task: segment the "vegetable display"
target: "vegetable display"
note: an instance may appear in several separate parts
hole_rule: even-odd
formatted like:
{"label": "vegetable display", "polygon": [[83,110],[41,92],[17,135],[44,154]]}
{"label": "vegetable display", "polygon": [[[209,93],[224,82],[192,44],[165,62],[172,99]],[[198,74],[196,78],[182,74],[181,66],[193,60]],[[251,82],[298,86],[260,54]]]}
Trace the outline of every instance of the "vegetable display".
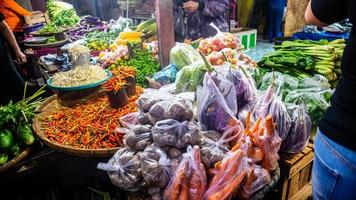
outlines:
{"label": "vegetable display", "polygon": [[68,31],[69,36],[72,41],[74,41],[85,38],[88,34],[94,31],[104,31],[107,29],[107,25],[97,17],[87,16],[85,16],[81,18],[78,25],[72,28]]}
{"label": "vegetable display", "polygon": [[329,42],[325,40],[316,41],[304,40],[286,41],[279,45],[275,46],[275,51],[263,57],[259,64],[261,66],[266,68],[273,69],[289,74],[300,79],[307,78],[316,74],[320,74],[326,77],[330,81],[336,81],[341,74],[340,64],[341,66],[341,59],[345,45],[345,40],[340,39]]}
{"label": "vegetable display", "polygon": [[36,110],[42,103],[40,96],[45,92],[43,87],[30,97],[25,98],[26,94],[26,88],[27,84],[25,84],[24,99],[16,103],[9,102],[8,104],[0,107],[0,166],[6,163],[10,159],[20,154],[22,149],[27,146],[33,144],[35,139],[33,135],[31,127],[32,119],[34,118]]}
{"label": "vegetable display", "polygon": [[136,95],[129,98],[129,104],[122,108],[118,109],[113,109],[109,106],[107,97],[102,97],[88,101],[87,103],[76,106],[73,108],[63,108],[49,113],[42,117],[43,123],[42,127],[48,139],[56,143],[84,149],[93,149],[114,148],[122,146],[123,134],[114,130],[119,126],[118,118],[127,114],[136,111],[135,101],[142,92],[142,88],[137,88]]}

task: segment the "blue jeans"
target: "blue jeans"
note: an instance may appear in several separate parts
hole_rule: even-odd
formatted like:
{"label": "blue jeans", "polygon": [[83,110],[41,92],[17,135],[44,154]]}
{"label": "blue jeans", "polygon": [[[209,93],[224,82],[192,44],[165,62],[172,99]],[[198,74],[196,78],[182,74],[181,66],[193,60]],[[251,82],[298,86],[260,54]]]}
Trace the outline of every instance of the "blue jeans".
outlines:
{"label": "blue jeans", "polygon": [[312,180],[313,198],[317,200],[325,200],[334,199],[347,200],[356,199],[356,152],[346,148],[333,141],[325,136],[322,132],[318,131],[315,141],[315,154],[313,166],[312,176]]}

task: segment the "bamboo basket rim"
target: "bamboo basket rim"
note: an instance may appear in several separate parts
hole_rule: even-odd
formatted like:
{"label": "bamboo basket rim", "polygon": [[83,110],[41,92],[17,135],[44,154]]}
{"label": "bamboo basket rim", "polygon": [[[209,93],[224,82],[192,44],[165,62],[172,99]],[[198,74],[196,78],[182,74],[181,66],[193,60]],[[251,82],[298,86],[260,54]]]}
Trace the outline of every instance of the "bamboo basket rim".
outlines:
{"label": "bamboo basket rim", "polygon": [[[34,131],[34,134],[43,142],[48,146],[51,148],[60,152],[76,156],[89,157],[103,157],[112,156],[120,147],[100,149],[86,149],[78,148],[66,145],[64,145],[50,141],[44,134],[41,127],[41,121],[39,115],[40,114],[37,114],[34,119],[32,126]],[[57,95],[53,95],[50,97],[39,107],[38,112],[41,113],[43,112],[43,109],[57,99]]]}
{"label": "bamboo basket rim", "polygon": [[17,164],[22,160],[29,154],[30,150],[30,149],[31,148],[27,147],[23,149],[20,154],[16,156],[4,164],[0,166],[0,173],[2,173],[6,171]]}

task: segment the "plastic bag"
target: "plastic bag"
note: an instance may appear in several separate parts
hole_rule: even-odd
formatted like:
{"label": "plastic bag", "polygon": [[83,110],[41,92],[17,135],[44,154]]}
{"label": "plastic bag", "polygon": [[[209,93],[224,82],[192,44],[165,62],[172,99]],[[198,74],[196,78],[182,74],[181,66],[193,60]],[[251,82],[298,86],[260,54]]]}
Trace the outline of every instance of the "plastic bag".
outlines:
{"label": "plastic bag", "polygon": [[196,91],[196,88],[200,85],[201,85],[203,81],[204,75],[207,71],[207,69],[206,65],[202,62],[197,62],[190,65],[183,67],[177,74],[175,83],[176,85],[176,92],[179,93],[187,91]]}
{"label": "plastic bag", "polygon": [[222,160],[220,168],[215,176],[211,180],[209,187],[207,191],[204,195],[203,199],[212,199],[227,200],[231,198],[233,194],[237,191],[241,183],[246,175],[249,165],[246,158],[241,150],[238,150],[234,152],[229,152],[226,157]]}
{"label": "plastic bag", "polygon": [[186,99],[182,98],[177,98],[173,99],[164,101],[161,101],[153,105],[149,111],[149,118],[152,124],[154,124],[159,121],[166,119],[174,119],[180,121],[189,121],[192,119],[193,115],[193,107],[192,102]]}
{"label": "plastic bag", "polygon": [[197,108],[198,117],[202,130],[215,130],[219,132],[223,132],[228,125],[230,123],[237,120],[235,117],[233,112],[231,111],[219,89],[214,82],[210,74],[207,73],[204,78],[204,85],[200,92],[199,90],[197,94],[198,110]]}
{"label": "plastic bag", "polygon": [[207,38],[203,40],[201,40],[198,47],[200,51],[206,55],[208,55],[212,52],[217,51],[219,51],[225,48],[235,49],[237,50],[241,48],[242,48],[241,44],[238,37],[237,36],[230,33],[223,33],[219,31],[217,35],[213,37]]}
{"label": "plastic bag", "polygon": [[254,165],[248,174],[244,182],[243,183],[241,188],[238,194],[243,199],[248,199],[255,193],[259,190],[261,189],[271,181],[271,177],[268,171],[264,169],[260,166],[258,165]]}
{"label": "plastic bag", "polygon": [[119,121],[122,126],[123,127],[129,129],[133,126],[138,124],[138,116],[141,114],[138,112],[133,112],[119,118]]}
{"label": "plastic bag", "polygon": [[164,192],[164,199],[168,200],[183,199],[200,200],[202,199],[207,187],[207,179],[205,169],[203,164],[201,163],[200,150],[198,146],[197,146],[187,148],[187,153],[185,154],[171,180],[171,181],[167,187]]}
{"label": "plastic bag", "polygon": [[159,84],[158,87],[175,82],[176,78],[176,73],[177,75],[178,70],[175,65],[171,64],[169,65],[153,75],[152,79],[154,80],[156,84]]}
{"label": "plastic bag", "polygon": [[289,132],[291,125],[291,120],[286,108],[283,102],[274,93],[274,87],[271,85],[263,94],[259,96],[254,104],[251,108],[251,112],[256,120],[260,117],[265,117],[270,114],[272,116],[273,120],[276,124],[277,134],[282,138],[280,139],[285,140]]}
{"label": "plastic bag", "polygon": [[239,140],[242,135],[242,132],[240,128],[239,130],[241,131],[234,132],[230,131],[226,131],[221,137],[217,138],[216,137],[217,134],[212,131],[207,131],[202,133],[202,138],[200,142],[202,158],[202,161],[207,168],[211,168],[217,162],[222,160],[227,152],[229,152],[229,142],[233,141],[234,140]]}
{"label": "plastic bag", "polygon": [[171,176],[170,161],[167,156],[165,152],[157,146],[151,145],[146,148],[143,152],[141,156],[141,167],[142,175],[147,184],[153,186],[164,188],[166,187],[169,181]]}
{"label": "plastic bag", "polygon": [[171,49],[170,56],[170,62],[174,65],[179,69],[181,69],[186,66],[190,65],[196,62],[202,62],[202,59],[198,52],[190,45],[185,43],[176,43],[176,45]]}
{"label": "plastic bag", "polygon": [[272,172],[276,169],[279,158],[278,152],[280,148],[282,140],[281,139],[277,134],[267,135],[269,134],[265,133],[264,134],[257,137],[255,141],[255,146],[261,149],[263,153],[264,156],[261,162],[262,167],[266,169],[268,172]]}
{"label": "plastic bag", "polygon": [[126,145],[132,149],[132,150],[139,151],[143,150],[152,143],[152,139],[151,126],[149,125],[135,125],[130,129],[129,133],[128,133],[124,136],[124,140],[125,144]]}
{"label": "plastic bag", "polygon": [[211,77],[214,81],[214,82],[219,89],[219,90],[224,98],[229,108],[233,113],[235,116],[237,113],[238,109],[237,105],[237,101],[236,96],[237,96],[234,85],[231,81],[217,73],[213,72]]}
{"label": "plastic bag", "polygon": [[136,103],[137,106],[139,110],[145,113],[148,112],[153,105],[161,101],[171,99],[175,97],[170,93],[155,89],[146,89],[142,95],[139,98]]}
{"label": "plastic bag", "polygon": [[107,171],[112,182],[115,185],[126,190],[133,191],[138,191],[143,184],[143,179],[141,173],[141,165],[139,156],[133,151],[127,148],[120,148],[114,155],[107,163],[99,163],[96,168]]}
{"label": "plastic bag", "polygon": [[320,75],[316,75],[310,78],[306,78],[302,80],[299,81],[298,89],[299,88],[319,88],[321,90],[325,90],[330,89],[331,86],[330,86],[329,82],[324,76]]}
{"label": "plastic bag", "polygon": [[233,83],[235,89],[238,112],[244,108],[247,104],[250,104],[255,100],[256,96],[256,87],[254,82],[251,77],[250,79],[247,75],[248,72],[245,72],[242,68],[236,69],[234,69],[228,66],[223,67],[215,69],[218,71],[219,75],[220,74]]}
{"label": "plastic bag", "polygon": [[156,124],[152,129],[153,140],[155,144],[161,147],[169,146],[173,147],[182,148],[188,146],[186,145],[191,145],[198,144],[200,138],[199,129],[198,125],[194,122],[190,122],[186,121],[182,122],[172,119],[167,119],[157,122]]}
{"label": "plastic bag", "polygon": [[299,80],[287,74],[283,74],[279,72],[269,72],[262,77],[260,87],[259,85],[259,90],[263,91],[268,89],[270,85],[274,84],[275,90],[275,94],[283,99],[290,91],[297,89]]}
{"label": "plastic bag", "polygon": [[282,143],[280,152],[291,154],[295,154],[301,152],[305,147],[308,143],[312,126],[312,123],[309,116],[303,106],[299,105],[287,105],[288,112],[291,118],[292,124],[291,123],[291,128],[287,137]]}

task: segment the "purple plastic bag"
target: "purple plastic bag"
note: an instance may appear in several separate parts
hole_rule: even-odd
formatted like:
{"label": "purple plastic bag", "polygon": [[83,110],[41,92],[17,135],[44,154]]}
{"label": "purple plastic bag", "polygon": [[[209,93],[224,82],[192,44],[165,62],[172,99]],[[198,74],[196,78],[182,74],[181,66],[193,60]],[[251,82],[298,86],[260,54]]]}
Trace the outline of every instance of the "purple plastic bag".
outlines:
{"label": "purple plastic bag", "polygon": [[300,152],[304,149],[307,144],[309,139],[312,126],[312,124],[311,120],[304,107],[300,105],[288,105],[287,108],[292,121],[290,130],[287,137],[283,142],[281,146],[281,152],[289,154],[295,154]]}
{"label": "purple plastic bag", "polygon": [[224,132],[228,124],[232,121],[237,120],[234,115],[234,114],[230,109],[219,89],[214,82],[210,74],[206,72],[203,83],[203,88],[198,90],[198,95],[197,99],[198,103],[198,116],[199,122],[203,130],[215,130],[219,132]]}

